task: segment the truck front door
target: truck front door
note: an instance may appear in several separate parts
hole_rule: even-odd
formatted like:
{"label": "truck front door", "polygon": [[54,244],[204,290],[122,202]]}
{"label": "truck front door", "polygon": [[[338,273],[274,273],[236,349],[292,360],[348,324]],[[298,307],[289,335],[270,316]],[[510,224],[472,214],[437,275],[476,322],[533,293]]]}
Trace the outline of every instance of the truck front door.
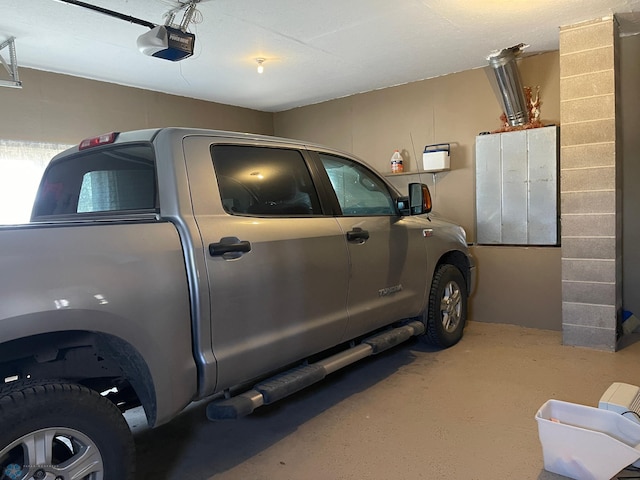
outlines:
{"label": "truck front door", "polygon": [[417,316],[425,307],[427,291],[427,249],[424,219],[399,215],[392,194],[383,180],[374,172],[358,162],[339,156],[320,153],[319,156],[338,204],[336,208],[340,213],[337,217],[347,243],[351,268],[348,301],[349,324],[344,339],[350,339],[397,320]]}

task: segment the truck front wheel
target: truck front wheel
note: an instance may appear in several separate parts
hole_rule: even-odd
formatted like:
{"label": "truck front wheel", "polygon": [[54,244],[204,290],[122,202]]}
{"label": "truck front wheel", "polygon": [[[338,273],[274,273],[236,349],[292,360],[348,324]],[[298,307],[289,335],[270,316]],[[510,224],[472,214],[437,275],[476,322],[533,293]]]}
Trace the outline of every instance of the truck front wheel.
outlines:
{"label": "truck front wheel", "polygon": [[33,479],[134,480],[134,443],[129,427],[117,407],[96,392],[77,384],[39,381],[16,382],[5,384],[0,390],[0,478],[14,480]]}
{"label": "truck front wheel", "polygon": [[435,272],[430,292],[428,308],[424,315],[424,320],[426,331],[424,338],[431,344],[442,348],[446,348],[454,345],[461,339],[466,322],[467,312],[467,292],[466,283],[463,275],[457,267],[449,264],[443,264]]}

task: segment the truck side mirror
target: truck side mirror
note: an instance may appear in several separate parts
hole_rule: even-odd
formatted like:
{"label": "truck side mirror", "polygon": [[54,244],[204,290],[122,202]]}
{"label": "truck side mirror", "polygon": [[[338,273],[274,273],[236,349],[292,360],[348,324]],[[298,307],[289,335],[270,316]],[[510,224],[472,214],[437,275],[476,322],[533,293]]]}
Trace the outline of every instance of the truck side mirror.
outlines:
{"label": "truck side mirror", "polygon": [[430,213],[432,209],[432,202],[430,192],[426,184],[412,183],[409,186],[409,203],[411,215],[417,215]]}

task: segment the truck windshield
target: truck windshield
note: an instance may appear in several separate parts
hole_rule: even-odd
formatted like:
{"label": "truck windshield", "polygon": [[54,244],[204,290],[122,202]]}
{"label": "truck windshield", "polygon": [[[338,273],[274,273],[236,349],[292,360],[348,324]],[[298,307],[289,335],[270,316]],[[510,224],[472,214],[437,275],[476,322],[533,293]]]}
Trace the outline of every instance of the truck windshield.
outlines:
{"label": "truck windshield", "polygon": [[83,152],[53,161],[45,172],[38,191],[32,213],[31,221],[44,220],[49,216],[124,212],[128,213],[156,211],[156,183],[154,153],[150,144],[129,144],[118,146],[113,146]]}

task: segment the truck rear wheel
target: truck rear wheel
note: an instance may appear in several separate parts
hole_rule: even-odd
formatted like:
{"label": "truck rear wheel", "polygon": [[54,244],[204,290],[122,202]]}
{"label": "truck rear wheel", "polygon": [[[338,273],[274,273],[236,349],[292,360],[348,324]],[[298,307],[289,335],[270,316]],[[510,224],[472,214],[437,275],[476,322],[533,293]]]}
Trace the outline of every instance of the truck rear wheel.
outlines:
{"label": "truck rear wheel", "polygon": [[426,330],[424,337],[430,344],[443,348],[454,346],[462,337],[467,315],[467,289],[464,277],[458,268],[449,264],[442,264],[435,272],[430,292],[428,308],[424,315],[424,319]]}
{"label": "truck rear wheel", "polygon": [[96,392],[77,384],[40,381],[16,382],[5,384],[0,391],[0,478],[15,480],[38,478],[92,480],[134,480],[134,443],[129,427],[117,407]]}

